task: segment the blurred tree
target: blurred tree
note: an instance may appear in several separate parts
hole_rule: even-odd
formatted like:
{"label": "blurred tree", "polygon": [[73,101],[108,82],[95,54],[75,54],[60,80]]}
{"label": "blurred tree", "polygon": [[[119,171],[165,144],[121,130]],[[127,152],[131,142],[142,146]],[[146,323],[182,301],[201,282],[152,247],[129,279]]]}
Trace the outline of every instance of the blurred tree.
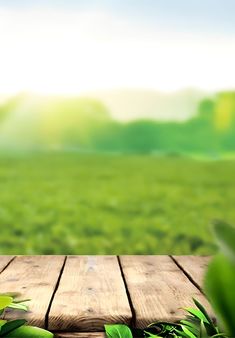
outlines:
{"label": "blurred tree", "polygon": [[235,92],[222,92],[217,95],[217,97],[215,109],[215,125],[217,129],[218,130],[222,132],[223,132],[229,129],[234,121],[235,111]]}
{"label": "blurred tree", "polygon": [[199,103],[198,112],[198,114],[196,118],[199,119],[203,120],[211,124],[212,124],[214,119],[215,103],[212,99],[205,99]]}

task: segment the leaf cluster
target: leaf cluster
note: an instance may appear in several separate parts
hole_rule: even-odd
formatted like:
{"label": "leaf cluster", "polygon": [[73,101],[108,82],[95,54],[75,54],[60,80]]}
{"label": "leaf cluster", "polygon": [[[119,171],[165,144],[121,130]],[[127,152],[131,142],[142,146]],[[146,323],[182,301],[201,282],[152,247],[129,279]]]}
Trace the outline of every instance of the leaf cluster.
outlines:
{"label": "leaf cluster", "polygon": [[187,313],[186,317],[178,323],[164,322],[158,322],[150,324],[148,327],[142,330],[138,329],[132,329],[132,330],[125,325],[105,325],[105,331],[108,338],[152,338],[162,337],[163,338],[215,338],[217,337],[226,338],[227,336],[219,331],[219,329],[214,322],[205,309],[198,301],[194,299],[194,302],[197,308],[184,308]]}
{"label": "leaf cluster", "polygon": [[[13,320],[8,321],[0,318],[0,337],[17,338],[53,338],[53,334],[45,330],[35,327],[26,325],[27,321],[23,319],[19,319]],[[17,300],[18,294],[14,293],[8,293],[6,294],[0,294],[0,314],[3,318],[6,310],[19,310],[26,311],[29,309],[25,303],[30,299]]]}
{"label": "leaf cluster", "polygon": [[235,264],[235,228],[221,221],[217,221],[214,226],[214,232],[216,240],[220,250],[218,254],[214,258],[208,268],[205,278],[205,291],[218,317],[220,325],[231,337],[235,337]]}
{"label": "leaf cluster", "polygon": [[132,338],[147,337],[152,338],[156,337],[177,338],[215,338],[219,337],[223,338],[235,336],[235,248],[235,228],[223,222],[219,221],[214,224],[214,234],[220,250],[209,265],[205,278],[205,292],[213,307],[218,318],[219,325],[216,325],[203,306],[197,300],[193,299],[197,308],[186,308],[185,310],[187,313],[186,318],[177,323],[159,322],[151,324],[143,330],[131,330],[125,325],[105,325],[105,331],[108,338]]}

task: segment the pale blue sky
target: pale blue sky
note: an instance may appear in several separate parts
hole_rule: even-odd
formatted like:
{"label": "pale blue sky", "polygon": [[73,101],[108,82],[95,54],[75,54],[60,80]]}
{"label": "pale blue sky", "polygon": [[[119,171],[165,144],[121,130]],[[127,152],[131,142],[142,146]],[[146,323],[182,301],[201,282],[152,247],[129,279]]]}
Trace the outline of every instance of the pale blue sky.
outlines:
{"label": "pale blue sky", "polygon": [[79,93],[114,88],[143,88],[164,91],[172,91],[190,87],[211,91],[231,88],[235,89],[235,0],[75,0],[0,0],[0,93],[15,93],[22,90],[51,93]]}
{"label": "pale blue sky", "polygon": [[219,32],[226,34],[235,34],[235,0],[42,0],[38,1],[32,0],[0,0],[0,6],[5,7],[24,8],[30,8],[34,7],[47,8],[75,9],[79,10],[84,9],[97,9],[112,12],[113,15],[129,17],[129,21],[138,20],[140,24],[145,21],[157,25],[166,25],[170,28],[178,30],[186,30],[215,33]]}

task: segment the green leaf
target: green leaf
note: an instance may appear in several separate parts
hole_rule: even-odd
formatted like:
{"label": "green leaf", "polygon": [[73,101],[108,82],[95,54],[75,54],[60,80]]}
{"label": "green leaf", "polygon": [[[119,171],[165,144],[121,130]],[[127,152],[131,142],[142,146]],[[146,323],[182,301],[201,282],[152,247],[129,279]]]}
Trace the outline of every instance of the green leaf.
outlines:
{"label": "green leaf", "polygon": [[207,319],[208,320],[208,324],[205,325],[208,335],[210,336],[214,335],[218,333],[218,331],[211,318],[202,304],[195,299],[193,297],[193,300],[198,309],[202,312]]}
{"label": "green leaf", "polygon": [[180,323],[187,327],[193,334],[197,336],[199,334],[199,330],[198,325],[192,322],[185,320],[181,320]]}
{"label": "green leaf", "polygon": [[22,303],[13,303],[15,302],[11,303],[8,307],[9,308],[20,310],[27,311],[28,309],[27,305],[26,305]]}
{"label": "green leaf", "polygon": [[183,331],[186,335],[186,337],[191,338],[197,338],[197,336],[196,336],[191,332],[190,331],[189,329],[188,329],[183,325],[181,326]]}
{"label": "green leaf", "polygon": [[218,333],[214,335],[210,338],[228,338],[228,336],[223,333]]}
{"label": "green leaf", "polygon": [[133,338],[131,331],[127,325],[119,324],[116,324],[112,325],[105,325],[105,331],[108,338]]}
{"label": "green leaf", "polygon": [[220,254],[221,255],[217,255],[209,265],[205,280],[205,291],[214,309],[218,316],[221,320],[224,325],[227,333],[234,337],[235,329],[235,289],[234,287],[235,283],[235,267],[233,263]]}
{"label": "green leaf", "polygon": [[224,222],[220,221],[217,221],[214,225],[214,231],[216,239],[217,242],[222,252],[223,253],[231,260],[235,263],[235,227],[229,225]]}
{"label": "green leaf", "polygon": [[203,320],[203,322],[209,323],[209,322],[204,314],[204,312],[203,314],[200,310],[193,308],[184,308],[184,310],[185,310],[189,313],[193,315],[195,317],[199,319],[200,321]]}
{"label": "green leaf", "polygon": [[145,328],[144,332],[150,334],[151,334],[156,337],[164,337],[168,335],[172,336],[173,335],[178,331],[176,331],[177,327],[180,331],[181,328],[181,325],[177,323],[165,322],[156,322],[149,324],[147,328]]}
{"label": "green leaf", "polygon": [[6,322],[2,327],[1,325],[0,332],[0,337],[7,335],[7,334],[23,325],[26,323],[26,320],[22,320],[24,319],[20,320],[15,320]]}
{"label": "green leaf", "polygon": [[175,323],[171,322],[163,321],[157,321],[159,322],[154,322],[149,324],[147,327],[147,328],[151,328],[158,327],[161,325],[165,326],[167,325],[171,327],[173,326],[173,327],[177,326],[180,327],[180,324],[173,322]]}
{"label": "green leaf", "polygon": [[214,325],[212,320],[204,307],[200,302],[193,298],[193,300],[198,309],[202,312],[200,313],[203,313],[207,320],[211,325]]}
{"label": "green leaf", "polygon": [[175,329],[175,331],[178,335],[175,336],[181,338],[183,337],[188,338],[189,337],[186,333],[185,334],[183,330],[181,331],[177,329]]}
{"label": "green leaf", "polygon": [[1,328],[7,321],[2,319],[0,319],[0,330]]}
{"label": "green leaf", "polygon": [[201,319],[200,326],[200,333],[199,337],[202,338],[209,338],[206,328],[203,321]]}
{"label": "green leaf", "polygon": [[13,298],[9,296],[1,295],[0,298],[0,310],[4,309],[10,305],[12,303],[13,299]]}
{"label": "green leaf", "polygon": [[144,331],[144,332],[147,336],[145,337],[152,338],[156,338],[160,336],[156,336],[156,335],[151,333],[147,331]]}
{"label": "green leaf", "polygon": [[31,326],[26,326],[24,325],[12,331],[3,338],[11,338],[53,338],[54,336],[52,333],[46,330],[39,328]]}
{"label": "green leaf", "polygon": [[15,300],[13,302],[17,304],[20,303],[24,303],[32,300],[30,299],[17,300],[13,299]]}

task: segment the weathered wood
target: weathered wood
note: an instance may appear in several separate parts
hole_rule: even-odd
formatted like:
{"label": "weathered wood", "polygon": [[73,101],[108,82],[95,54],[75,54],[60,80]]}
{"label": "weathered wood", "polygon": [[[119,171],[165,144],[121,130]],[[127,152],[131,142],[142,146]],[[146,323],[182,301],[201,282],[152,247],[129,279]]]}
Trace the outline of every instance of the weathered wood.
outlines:
{"label": "weathered wood", "polygon": [[173,256],[174,259],[180,267],[192,280],[196,286],[200,288],[201,289],[203,289],[203,285],[204,275],[207,267],[211,259],[211,257],[207,256],[194,256],[190,255],[192,256]]}
{"label": "weathered wood", "polygon": [[18,317],[27,319],[29,323],[41,327],[45,327],[45,319],[49,304],[58,279],[64,260],[64,256],[20,256],[15,258],[12,262],[0,275],[0,288],[1,292],[20,292],[21,296],[20,298],[30,298],[33,300],[29,304],[30,311],[26,313],[17,311],[11,312],[7,312],[5,318],[10,319]]}
{"label": "weathered wood", "polygon": [[121,256],[120,260],[124,275],[130,295],[136,317],[136,327],[142,328],[151,323],[158,320],[172,321],[176,321],[182,318],[183,312],[179,308],[193,306],[192,297],[197,299],[208,308],[210,309],[209,305],[202,293],[193,285],[185,275],[173,261],[169,256]]}
{"label": "weathered wood", "polygon": [[58,338],[105,338],[106,336],[103,332],[99,332],[95,333],[90,332],[84,333],[68,332],[66,333],[57,333],[55,337]]}
{"label": "weathered wood", "polygon": [[[47,318],[51,329],[55,330],[74,331],[78,332],[67,332],[58,334],[58,338],[104,338],[105,334],[101,332],[105,323],[130,323],[132,315],[119,265],[116,256],[68,256],[59,285],[57,285],[65,257],[61,256],[23,256],[14,258],[14,256],[0,256],[0,292],[21,292],[21,298],[32,298],[30,305],[31,312],[25,314],[21,312],[7,313],[5,318],[25,317],[31,324],[43,327]],[[202,286],[204,271],[211,257],[181,256],[173,256],[174,261],[169,256],[121,256],[120,260],[129,293],[136,317],[136,327],[143,327],[153,321],[159,320],[176,321],[184,314],[178,308],[193,305],[191,298],[194,297],[210,309],[209,305],[198,288]],[[84,333],[79,331],[97,331],[92,333]]]}
{"label": "weathered wood", "polygon": [[57,291],[54,298],[49,315],[49,329],[53,330],[76,331],[102,331],[105,323],[129,323],[131,319],[132,315],[118,262],[117,257],[113,256],[69,256],[65,265],[64,271]]}
{"label": "weathered wood", "polygon": [[0,256],[0,274],[4,269],[11,261],[14,257],[15,256]]}

